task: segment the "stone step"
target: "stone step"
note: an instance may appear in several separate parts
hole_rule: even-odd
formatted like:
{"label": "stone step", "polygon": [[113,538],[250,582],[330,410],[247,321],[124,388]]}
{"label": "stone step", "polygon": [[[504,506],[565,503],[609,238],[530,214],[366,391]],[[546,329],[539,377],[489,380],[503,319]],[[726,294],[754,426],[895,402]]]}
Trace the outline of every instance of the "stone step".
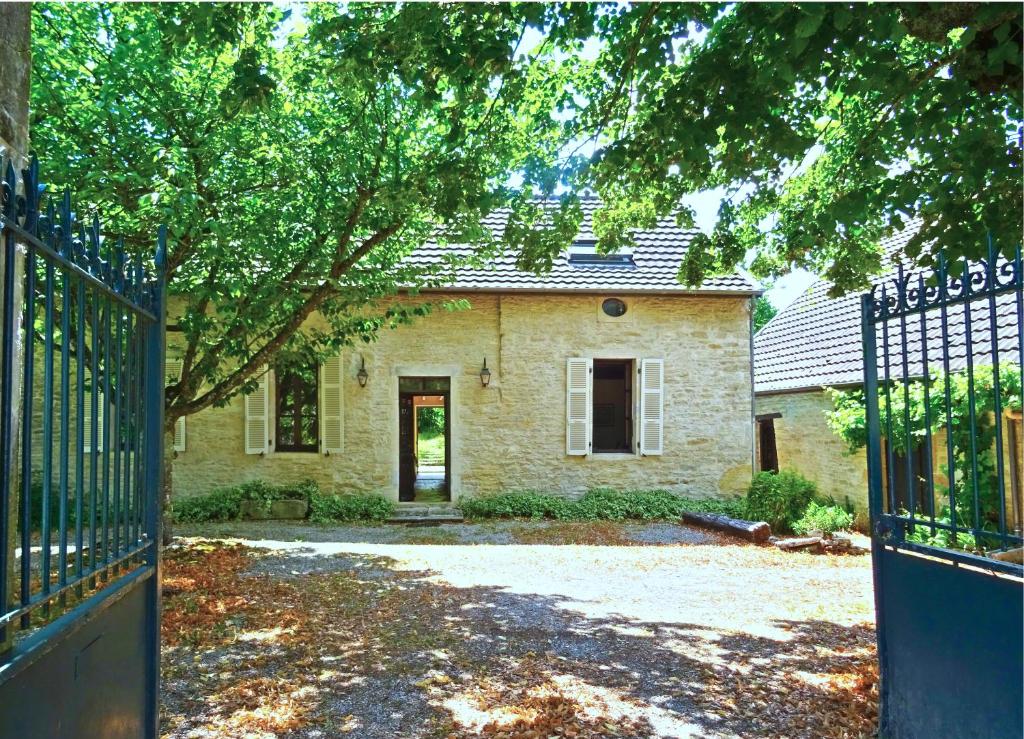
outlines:
{"label": "stone step", "polygon": [[459,509],[449,504],[440,505],[409,503],[401,503],[396,506],[394,514],[387,522],[392,523],[428,523],[459,522],[463,521],[463,515]]}

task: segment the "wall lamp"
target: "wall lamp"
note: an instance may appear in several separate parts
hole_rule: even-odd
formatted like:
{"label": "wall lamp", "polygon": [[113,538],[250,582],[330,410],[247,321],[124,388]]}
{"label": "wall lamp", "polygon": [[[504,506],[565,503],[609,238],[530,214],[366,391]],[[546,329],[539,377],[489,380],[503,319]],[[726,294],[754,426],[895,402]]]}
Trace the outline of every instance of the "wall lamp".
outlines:
{"label": "wall lamp", "polygon": [[481,381],[482,387],[486,388],[489,384],[491,379],[491,372],[487,366],[486,358],[484,358],[483,366],[479,374],[480,379]]}
{"label": "wall lamp", "polygon": [[361,356],[361,366],[357,373],[357,379],[360,387],[365,387],[367,383],[368,379],[368,374],[365,368],[365,359]]}

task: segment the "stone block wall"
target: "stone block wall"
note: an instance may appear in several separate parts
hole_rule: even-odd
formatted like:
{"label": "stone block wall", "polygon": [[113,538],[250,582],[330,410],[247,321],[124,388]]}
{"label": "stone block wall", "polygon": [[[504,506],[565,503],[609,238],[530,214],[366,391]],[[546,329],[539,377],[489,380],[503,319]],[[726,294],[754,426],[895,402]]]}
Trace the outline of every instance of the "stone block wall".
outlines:
{"label": "stone block wall", "polygon": [[[440,310],[407,326],[382,332],[374,344],[344,352],[344,453],[332,455],[270,452],[262,456],[244,454],[242,398],[187,418],[186,447],[172,462],[174,497],[194,495],[255,478],[281,484],[311,478],[330,491],[376,491],[398,499],[398,377],[403,376],[446,376],[451,378],[452,497],[529,489],[575,496],[593,487],[662,488],[695,497],[737,495],[746,490],[752,471],[752,444],[748,298],[719,296],[638,296],[625,298],[629,308],[624,320],[610,320],[599,312],[603,296],[556,294],[470,294],[442,296],[467,299],[472,308],[451,312]],[[664,454],[660,456],[610,455],[567,457],[565,447],[566,397],[566,360],[570,357],[622,359],[650,357],[665,359]],[[479,375],[485,356],[493,377],[489,387],[482,388]],[[363,389],[355,379],[363,358],[370,378]]]}
{"label": "stone block wall", "polygon": [[866,453],[862,450],[851,454],[842,440],[831,431],[826,422],[826,413],[832,409],[831,399],[822,389],[796,393],[759,394],[755,397],[757,415],[778,413],[782,416],[774,420],[779,469],[797,471],[815,483],[823,496],[830,496],[841,504],[848,500],[855,506],[858,526],[865,527],[868,520],[867,474]]}

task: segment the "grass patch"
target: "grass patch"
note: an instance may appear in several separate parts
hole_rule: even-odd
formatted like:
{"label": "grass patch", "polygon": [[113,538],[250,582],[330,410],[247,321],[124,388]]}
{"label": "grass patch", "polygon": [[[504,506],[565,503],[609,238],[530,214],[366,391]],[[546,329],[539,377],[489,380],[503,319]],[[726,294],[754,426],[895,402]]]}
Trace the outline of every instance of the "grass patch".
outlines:
{"label": "grass patch", "polygon": [[418,436],[417,443],[417,456],[420,465],[441,466],[445,464],[445,450],[444,443],[445,439],[443,434],[430,434],[422,433]]}

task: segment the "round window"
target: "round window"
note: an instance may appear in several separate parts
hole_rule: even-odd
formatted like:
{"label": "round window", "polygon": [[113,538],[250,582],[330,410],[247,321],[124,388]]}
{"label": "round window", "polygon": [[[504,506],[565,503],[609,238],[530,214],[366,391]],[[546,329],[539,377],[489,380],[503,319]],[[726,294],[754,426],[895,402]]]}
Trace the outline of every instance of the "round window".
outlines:
{"label": "round window", "polygon": [[607,316],[614,317],[619,317],[625,314],[627,310],[626,304],[621,300],[617,298],[607,298],[602,303],[602,310]]}

